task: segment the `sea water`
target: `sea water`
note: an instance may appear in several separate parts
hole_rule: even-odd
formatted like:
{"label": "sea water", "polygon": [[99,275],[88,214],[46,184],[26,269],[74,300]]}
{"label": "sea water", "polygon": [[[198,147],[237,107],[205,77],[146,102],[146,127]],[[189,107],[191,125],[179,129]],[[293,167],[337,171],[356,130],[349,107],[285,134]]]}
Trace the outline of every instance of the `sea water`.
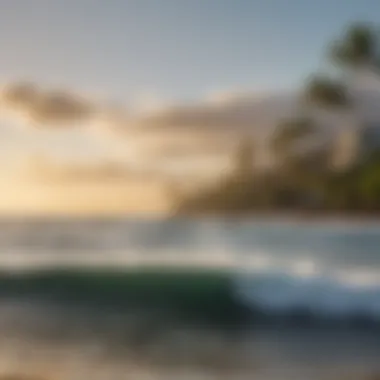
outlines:
{"label": "sea water", "polygon": [[250,220],[214,219],[104,219],[100,220],[40,219],[2,220],[0,226],[0,373],[32,374],[54,379],[146,379],[212,378],[238,379],[332,379],[344,376],[363,377],[380,369],[380,223],[319,221],[309,222],[254,219]]}

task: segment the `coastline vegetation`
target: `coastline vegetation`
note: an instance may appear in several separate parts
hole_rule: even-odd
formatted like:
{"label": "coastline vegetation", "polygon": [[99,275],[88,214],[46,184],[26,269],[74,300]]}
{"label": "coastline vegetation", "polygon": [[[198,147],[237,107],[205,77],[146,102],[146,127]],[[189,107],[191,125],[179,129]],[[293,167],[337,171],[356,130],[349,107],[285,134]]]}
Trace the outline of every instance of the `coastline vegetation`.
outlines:
{"label": "coastline vegetation", "polygon": [[[337,42],[333,43],[327,53],[330,70],[325,73],[315,75],[308,80],[301,92],[299,100],[299,114],[293,118],[280,121],[268,145],[276,162],[270,169],[258,171],[253,169],[255,158],[255,145],[252,139],[247,138],[239,145],[234,158],[234,169],[208,187],[190,194],[182,194],[177,191],[174,210],[174,214],[211,213],[241,214],[256,212],[295,212],[345,214],[377,214],[380,210],[380,136],[371,135],[372,130],[364,125],[364,121],[357,121],[355,112],[357,99],[352,95],[352,83],[360,82],[361,78],[370,75],[376,79],[380,79],[380,36],[373,26],[365,24],[355,24],[348,29]],[[348,147],[337,148],[336,144],[313,144],[321,133],[322,128],[315,116],[318,112],[331,115],[339,115],[357,125],[355,141]],[[337,155],[343,156],[337,164]]]}

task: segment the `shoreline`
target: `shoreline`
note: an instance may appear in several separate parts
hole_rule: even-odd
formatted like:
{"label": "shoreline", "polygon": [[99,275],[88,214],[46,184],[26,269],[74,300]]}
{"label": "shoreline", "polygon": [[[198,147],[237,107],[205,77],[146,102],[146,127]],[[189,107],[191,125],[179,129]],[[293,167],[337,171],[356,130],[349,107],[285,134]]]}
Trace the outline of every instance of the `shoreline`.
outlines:
{"label": "shoreline", "polygon": [[198,221],[206,220],[224,221],[247,222],[251,221],[280,223],[301,223],[299,222],[310,224],[330,223],[337,224],[355,224],[364,225],[362,224],[380,225],[380,212],[376,213],[356,212],[347,213],[343,212],[326,212],[304,211],[260,211],[262,212],[240,213],[231,213],[227,214],[219,213],[183,213],[171,216],[174,219],[182,219]]}
{"label": "shoreline", "polygon": [[182,213],[164,213],[112,213],[104,214],[88,213],[73,214],[69,213],[35,214],[6,214],[0,215],[0,224],[9,223],[43,223],[60,222],[64,223],[77,222],[111,222],[138,221],[157,222],[175,220],[181,220],[198,222],[207,221],[234,222],[238,223],[251,222],[286,223],[284,224],[295,223],[318,224],[324,223],[345,225],[350,224],[364,225],[363,224],[380,225],[380,212],[338,212],[292,211],[275,211],[263,211],[244,213],[210,213],[206,212]]}

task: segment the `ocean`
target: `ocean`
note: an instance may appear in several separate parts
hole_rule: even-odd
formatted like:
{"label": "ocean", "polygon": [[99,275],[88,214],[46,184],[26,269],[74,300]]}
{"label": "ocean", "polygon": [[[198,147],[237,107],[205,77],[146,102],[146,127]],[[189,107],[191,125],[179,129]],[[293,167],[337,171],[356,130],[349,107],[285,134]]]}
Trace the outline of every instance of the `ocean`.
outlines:
{"label": "ocean", "polygon": [[132,219],[52,219],[9,219],[0,221],[0,374],[32,375],[45,379],[230,379],[336,379],[344,377],[365,378],[380,371],[380,222],[313,221],[264,219]]}

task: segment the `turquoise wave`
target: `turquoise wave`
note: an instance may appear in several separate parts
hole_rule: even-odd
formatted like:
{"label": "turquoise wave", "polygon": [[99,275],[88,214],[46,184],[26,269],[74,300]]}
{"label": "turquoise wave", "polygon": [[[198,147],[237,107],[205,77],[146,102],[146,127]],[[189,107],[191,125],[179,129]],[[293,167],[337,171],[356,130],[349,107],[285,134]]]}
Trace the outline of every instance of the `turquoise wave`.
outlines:
{"label": "turquoise wave", "polygon": [[48,270],[16,274],[3,273],[0,277],[0,296],[33,299],[62,305],[89,309],[121,311],[140,311],[155,318],[159,315],[168,319],[178,319],[201,323],[238,325],[249,319],[251,312],[236,296],[230,273],[214,270],[156,269],[143,268],[145,269],[115,270],[74,270],[70,269]]}
{"label": "turquoise wave", "polygon": [[[236,275],[225,270],[170,268],[144,268],[114,270],[80,269],[48,269],[15,274],[7,272],[0,273],[0,299],[23,299],[30,303],[41,302],[51,305],[63,306],[67,310],[100,313],[117,312],[126,315],[138,315],[146,321],[150,320],[156,324],[166,325],[173,323],[205,324],[211,326],[244,328],[266,324],[287,324],[298,327],[308,325],[318,325],[334,327],[343,326],[380,327],[380,316],[369,307],[380,297],[378,290],[362,291],[348,289],[346,293],[339,288],[333,292],[335,288],[327,285],[320,289],[313,281],[309,284],[293,278],[258,275],[251,276],[245,281],[237,281]],[[335,302],[330,305],[331,298]],[[278,306],[275,302],[281,301]]]}

